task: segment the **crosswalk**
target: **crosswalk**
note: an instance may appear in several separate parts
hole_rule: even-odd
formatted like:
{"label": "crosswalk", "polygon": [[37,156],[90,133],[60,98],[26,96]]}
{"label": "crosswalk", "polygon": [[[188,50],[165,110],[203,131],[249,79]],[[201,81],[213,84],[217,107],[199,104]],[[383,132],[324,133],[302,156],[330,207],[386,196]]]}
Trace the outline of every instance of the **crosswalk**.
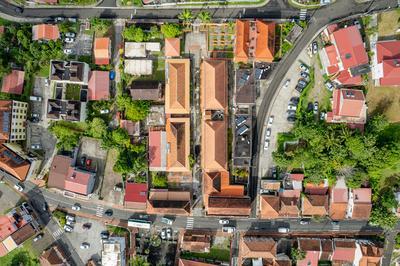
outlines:
{"label": "crosswalk", "polygon": [[186,225],[186,229],[193,229],[194,222],[194,218],[192,217],[188,217],[187,220]]}
{"label": "crosswalk", "polygon": [[300,12],[299,16],[300,20],[306,20],[307,14],[307,9],[301,9]]}
{"label": "crosswalk", "polygon": [[60,228],[59,227],[56,231],[52,232],[52,234],[54,238],[54,239],[58,239],[63,233],[63,230]]}
{"label": "crosswalk", "polygon": [[340,225],[338,224],[334,224],[333,227],[333,231],[340,231]]}
{"label": "crosswalk", "polygon": [[96,216],[101,217],[103,216],[104,211],[104,207],[102,205],[98,205],[96,209]]}

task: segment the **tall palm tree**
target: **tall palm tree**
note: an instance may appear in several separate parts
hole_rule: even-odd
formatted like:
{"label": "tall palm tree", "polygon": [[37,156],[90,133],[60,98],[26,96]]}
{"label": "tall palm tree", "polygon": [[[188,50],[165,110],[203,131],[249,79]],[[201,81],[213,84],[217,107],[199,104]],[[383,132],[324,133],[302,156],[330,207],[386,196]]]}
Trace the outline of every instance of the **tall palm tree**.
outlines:
{"label": "tall palm tree", "polygon": [[211,21],[211,16],[210,12],[205,11],[201,11],[198,15],[198,16],[196,17],[200,19],[202,23],[207,23]]}
{"label": "tall palm tree", "polygon": [[190,24],[194,17],[192,11],[188,10],[189,9],[185,9],[178,15],[178,19],[182,21],[183,21],[184,24]]}

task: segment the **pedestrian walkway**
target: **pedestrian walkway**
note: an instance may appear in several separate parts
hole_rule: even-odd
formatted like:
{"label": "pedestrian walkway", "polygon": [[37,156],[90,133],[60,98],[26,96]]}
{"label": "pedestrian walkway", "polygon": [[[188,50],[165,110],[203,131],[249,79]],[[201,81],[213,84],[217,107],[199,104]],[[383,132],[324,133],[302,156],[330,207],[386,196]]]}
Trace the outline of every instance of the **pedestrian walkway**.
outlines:
{"label": "pedestrian walkway", "polygon": [[307,14],[307,9],[301,9],[300,12],[299,16],[300,20],[306,20]]}
{"label": "pedestrian walkway", "polygon": [[101,217],[103,216],[104,210],[104,206],[100,205],[98,205],[96,211],[96,216]]}
{"label": "pedestrian walkway", "polygon": [[194,222],[194,218],[192,217],[188,217],[187,220],[186,225],[186,229],[193,229]]}
{"label": "pedestrian walkway", "polygon": [[58,239],[63,233],[63,230],[60,228],[59,227],[56,231],[52,232],[52,234],[54,239]]}
{"label": "pedestrian walkway", "polygon": [[333,231],[340,231],[340,225],[338,224],[334,224],[333,227]]}

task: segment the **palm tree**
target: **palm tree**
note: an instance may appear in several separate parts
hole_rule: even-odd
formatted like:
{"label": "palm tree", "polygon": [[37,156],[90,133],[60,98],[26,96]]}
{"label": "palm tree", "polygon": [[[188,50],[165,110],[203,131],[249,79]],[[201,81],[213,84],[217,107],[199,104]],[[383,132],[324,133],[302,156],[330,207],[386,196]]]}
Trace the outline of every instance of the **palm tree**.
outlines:
{"label": "palm tree", "polygon": [[211,14],[209,12],[205,11],[201,11],[198,15],[197,17],[201,20],[202,23],[207,23],[211,21]]}
{"label": "palm tree", "polygon": [[190,23],[193,19],[194,18],[193,14],[190,10],[186,9],[185,9],[178,15],[178,19],[182,21],[183,21],[184,24],[190,24]]}

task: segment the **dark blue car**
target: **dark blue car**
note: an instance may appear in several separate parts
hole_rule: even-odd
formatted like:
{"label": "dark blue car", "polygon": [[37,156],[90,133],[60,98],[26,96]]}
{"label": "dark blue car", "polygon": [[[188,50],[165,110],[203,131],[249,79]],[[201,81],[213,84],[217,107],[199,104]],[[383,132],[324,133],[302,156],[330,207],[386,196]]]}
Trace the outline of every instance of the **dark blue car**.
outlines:
{"label": "dark blue car", "polygon": [[114,80],[115,78],[115,72],[113,69],[111,72],[110,70],[109,76],[110,80]]}

